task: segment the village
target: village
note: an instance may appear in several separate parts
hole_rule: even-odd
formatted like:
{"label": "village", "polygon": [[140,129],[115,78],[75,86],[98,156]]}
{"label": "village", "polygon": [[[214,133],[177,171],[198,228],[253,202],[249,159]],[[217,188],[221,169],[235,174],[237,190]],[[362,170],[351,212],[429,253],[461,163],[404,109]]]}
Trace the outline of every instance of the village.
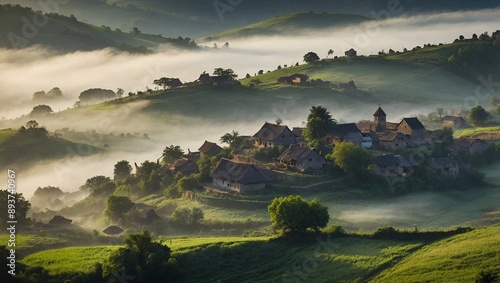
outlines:
{"label": "village", "polygon": [[[389,178],[394,178],[413,175],[422,166],[428,166],[434,171],[446,176],[457,176],[472,169],[470,164],[457,161],[452,155],[461,152],[465,152],[472,155],[485,153],[492,145],[480,139],[464,137],[455,140],[447,147],[452,154],[442,157],[435,158],[431,155],[426,156],[427,160],[422,160],[421,155],[401,154],[404,150],[431,147],[442,138],[444,131],[440,129],[432,131],[426,129],[417,117],[405,117],[398,123],[388,122],[386,112],[379,106],[374,113],[372,121],[338,124],[326,133],[321,140],[334,148],[341,143],[351,143],[370,152],[372,157],[369,164],[369,170],[372,174]],[[285,178],[285,172],[298,172],[304,174],[326,174],[325,168],[335,166],[325,158],[325,154],[312,147],[308,146],[302,134],[305,128],[297,127],[290,128],[280,123],[275,124],[266,122],[253,136],[240,136],[247,145],[246,149],[233,151],[232,159],[219,157],[216,168],[210,174],[212,182],[203,186],[207,189],[212,190],[241,193],[249,193],[266,189],[266,185]],[[197,161],[205,156],[216,158],[225,150],[215,142],[205,141],[195,153],[190,151],[172,164],[165,164],[161,170],[169,170],[175,174],[180,172],[184,177],[198,172]],[[261,162],[247,155],[249,151],[261,149],[279,148],[283,149],[277,158],[273,158],[272,162]],[[466,121],[460,116],[446,116],[442,118],[443,126],[454,127],[462,127]]]}

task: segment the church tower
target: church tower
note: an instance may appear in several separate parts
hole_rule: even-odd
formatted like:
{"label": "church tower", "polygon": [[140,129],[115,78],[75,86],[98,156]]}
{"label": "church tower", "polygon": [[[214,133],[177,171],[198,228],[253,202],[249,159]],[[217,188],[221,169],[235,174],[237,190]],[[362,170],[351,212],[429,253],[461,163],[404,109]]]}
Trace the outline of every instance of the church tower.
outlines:
{"label": "church tower", "polygon": [[381,131],[385,131],[387,129],[386,124],[386,114],[379,105],[379,106],[375,113],[373,114],[374,118],[374,122],[376,125],[376,130],[377,132]]}

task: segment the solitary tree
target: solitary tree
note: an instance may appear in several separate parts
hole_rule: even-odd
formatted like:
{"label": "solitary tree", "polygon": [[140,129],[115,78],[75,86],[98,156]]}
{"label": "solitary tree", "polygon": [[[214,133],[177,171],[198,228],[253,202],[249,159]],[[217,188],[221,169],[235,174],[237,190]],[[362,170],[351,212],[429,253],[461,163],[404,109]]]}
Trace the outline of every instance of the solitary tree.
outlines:
{"label": "solitary tree", "polygon": [[298,196],[292,196],[275,198],[268,207],[268,211],[270,215],[272,224],[274,228],[280,230],[284,233],[304,232],[307,228],[311,228],[317,230],[326,226],[329,220],[329,216],[327,207],[321,205],[316,199],[309,203],[301,197],[297,195]]}
{"label": "solitary tree", "polygon": [[127,160],[121,160],[116,163],[114,167],[114,180],[117,181],[124,180],[126,179],[131,175],[132,167]]}
{"label": "solitary tree", "polygon": [[316,53],[312,52],[309,52],[305,54],[303,58],[303,61],[307,63],[312,63],[321,59],[319,57]]}
{"label": "solitary tree", "polygon": [[63,95],[63,94],[59,87],[56,87],[52,88],[52,89],[48,91],[46,95],[49,97],[54,98],[62,97]]}
{"label": "solitary tree", "polygon": [[330,50],[329,48],[327,57],[332,55],[334,52],[331,48]]}
{"label": "solitary tree", "polygon": [[120,280],[132,282],[149,282],[153,283],[162,282],[172,282],[175,276],[175,261],[171,256],[171,251],[169,247],[164,244],[154,241],[151,235],[148,231],[142,231],[141,233],[128,235],[125,241],[125,246],[112,253],[112,254],[103,266],[105,279],[103,282],[108,282],[115,281],[115,274],[127,275],[126,279],[121,277]]}
{"label": "solitary tree", "polygon": [[312,106],[311,110],[309,115],[308,115],[306,128],[303,132],[304,137],[309,143],[313,143],[313,141],[324,137],[327,132],[335,127],[337,123],[337,121],[333,119],[327,109],[321,106]]}
{"label": "solitary tree", "polygon": [[184,155],[184,151],[177,145],[170,145],[165,148],[162,155],[163,161],[167,163],[171,163],[180,158]]}
{"label": "solitary tree", "polygon": [[219,67],[214,69],[213,75],[222,76],[227,76],[229,81],[236,81],[236,80],[238,76],[231,68],[225,69]]}
{"label": "solitary tree", "polygon": [[491,118],[491,114],[485,110],[482,106],[478,105],[474,107],[473,107],[470,112],[467,118],[471,123],[478,126],[483,125]]}
{"label": "solitary tree", "polygon": [[117,88],[116,94],[118,98],[122,98],[123,94],[124,94],[124,90],[121,88]]}
{"label": "solitary tree", "polygon": [[436,112],[439,116],[439,118],[442,118],[442,116],[444,113],[444,109],[442,108],[438,108],[437,107]]}

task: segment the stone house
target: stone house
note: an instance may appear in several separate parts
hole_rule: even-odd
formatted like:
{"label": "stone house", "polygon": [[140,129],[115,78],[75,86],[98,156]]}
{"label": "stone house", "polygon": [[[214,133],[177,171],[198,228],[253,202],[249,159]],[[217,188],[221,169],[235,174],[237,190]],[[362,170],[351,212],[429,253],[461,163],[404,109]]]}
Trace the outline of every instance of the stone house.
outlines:
{"label": "stone house", "polygon": [[67,226],[71,225],[72,221],[71,219],[68,219],[62,216],[58,215],[55,215],[47,224],[47,225],[52,226]]}
{"label": "stone house", "polygon": [[459,116],[445,116],[441,119],[443,126],[453,127],[452,128],[456,129],[463,128],[466,124],[466,122],[464,118]]}
{"label": "stone house", "polygon": [[287,147],[291,145],[298,143],[296,137],[292,132],[287,126],[281,125],[271,124],[266,122],[262,127],[253,137],[254,141],[254,145],[257,147],[268,147],[277,146],[281,145]]}
{"label": "stone house", "polygon": [[379,135],[379,145],[384,149],[392,151],[406,149],[408,146],[409,137],[405,135],[401,133],[393,131],[385,131]]}
{"label": "stone house", "polygon": [[430,167],[434,170],[438,170],[442,172],[443,175],[454,176],[455,176],[459,175],[460,171],[460,164],[452,157],[446,157],[442,158],[432,158],[430,163]]}
{"label": "stone house", "polygon": [[263,170],[253,164],[236,162],[223,158],[219,162],[216,168],[211,175],[213,181],[213,185],[221,190],[232,191],[240,193],[245,193],[257,191],[265,189],[268,179],[261,170]]}
{"label": "stone house", "polygon": [[491,145],[487,143],[480,139],[471,138],[467,137],[460,137],[459,139],[455,140],[454,144],[452,145],[452,149],[456,151],[460,150],[464,150],[468,151],[472,154],[481,153],[487,150]]}
{"label": "stone house", "polygon": [[276,81],[281,84],[304,84],[310,78],[306,75],[302,74],[293,74],[293,75],[285,77],[281,77]]}
{"label": "stone house", "polygon": [[361,145],[363,139],[363,135],[359,129],[357,128],[355,123],[347,123],[345,124],[338,124],[331,130],[326,134],[324,138],[326,142],[332,144],[336,144],[340,142],[350,142],[356,144]]}
{"label": "stone house", "polygon": [[290,145],[290,147],[283,152],[278,158],[281,164],[285,164],[296,169],[300,171],[306,171],[322,169],[326,163],[326,161],[315,149],[303,146],[297,145]]}
{"label": "stone house", "polygon": [[399,177],[404,175],[402,174],[408,175],[408,176],[414,173],[418,168],[419,164],[411,160],[409,160],[401,156],[397,155],[388,154],[379,156],[373,158],[371,162],[371,171],[373,174],[385,177]]}
{"label": "stone house", "polygon": [[411,137],[412,141],[416,144],[421,144],[425,142],[426,132],[427,132],[425,128],[419,120],[415,117],[410,117],[412,118],[403,118],[401,122],[398,124],[397,128],[397,132],[399,132]]}

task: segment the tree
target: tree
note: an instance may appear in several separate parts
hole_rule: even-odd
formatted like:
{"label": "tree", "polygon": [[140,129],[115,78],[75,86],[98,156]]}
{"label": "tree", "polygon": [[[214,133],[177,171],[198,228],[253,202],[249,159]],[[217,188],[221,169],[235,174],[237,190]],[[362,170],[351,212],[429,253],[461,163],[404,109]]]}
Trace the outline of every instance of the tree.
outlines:
{"label": "tree", "polygon": [[199,187],[200,186],[197,179],[192,176],[186,177],[188,176],[184,176],[177,182],[178,192],[181,193],[182,193],[189,190],[190,191]]}
{"label": "tree", "polygon": [[283,120],[282,119],[278,117],[275,121],[276,125],[282,125],[283,124]]}
{"label": "tree", "polygon": [[335,127],[337,123],[337,121],[333,119],[327,109],[321,106],[312,106],[311,110],[309,115],[308,115],[306,128],[303,132],[304,139],[310,143],[314,142],[313,141],[324,137],[327,132]]}
{"label": "tree", "polygon": [[29,115],[29,116],[34,117],[46,116],[52,114],[53,112],[53,111],[50,106],[46,105],[38,105],[36,106],[35,106]]}
{"label": "tree", "polygon": [[362,148],[358,145],[348,142],[342,142],[335,145],[333,153],[327,156],[327,159],[333,161],[345,172],[349,174],[353,174],[358,175],[366,173],[369,163],[370,159],[370,155],[367,150]]}
{"label": "tree", "polygon": [[460,42],[464,41],[465,37],[462,35],[459,36],[459,41],[462,41]]}
{"label": "tree", "polygon": [[162,282],[171,282],[175,277],[175,259],[171,257],[171,251],[169,247],[165,245],[154,241],[151,235],[148,231],[142,231],[141,233],[128,235],[125,240],[125,247],[121,248],[114,252],[104,264],[103,268],[106,279],[102,282],[115,281],[114,274],[126,274],[128,278],[121,278],[131,283],[136,282],[149,282],[153,283]]}
{"label": "tree", "polygon": [[437,107],[436,112],[439,116],[439,118],[442,118],[442,116],[444,113],[444,109],[442,108],[438,108]]}
{"label": "tree", "polygon": [[176,160],[180,158],[184,155],[184,151],[177,145],[170,145],[165,148],[162,155],[163,161],[167,163],[172,163],[176,161]]}
{"label": "tree", "polygon": [[123,218],[124,214],[131,210],[134,205],[134,204],[128,197],[122,196],[115,196],[113,195],[108,198],[106,208],[106,213],[111,219],[115,219]]}
{"label": "tree", "polygon": [[121,88],[117,88],[116,95],[118,98],[122,98],[124,93],[124,90]]}
{"label": "tree", "polygon": [[114,167],[114,180],[117,181],[124,180],[126,179],[131,175],[132,167],[127,160],[121,160],[116,163]]}
{"label": "tree", "polygon": [[200,208],[194,207],[189,215],[189,219],[192,224],[197,224],[202,220],[204,219],[204,213]]}
{"label": "tree", "polygon": [[482,106],[478,105],[471,109],[469,114],[467,118],[472,124],[478,126],[483,125],[491,118],[491,114],[485,110]]}
{"label": "tree", "polygon": [[258,73],[258,75],[262,75],[264,72],[264,70],[259,70]]}
{"label": "tree", "polygon": [[323,206],[315,199],[309,203],[301,197],[297,195],[298,196],[292,196],[275,198],[268,207],[268,211],[270,215],[272,224],[274,228],[280,230],[284,233],[304,232],[308,228],[317,229],[326,227],[329,220],[329,216],[327,207]]}
{"label": "tree", "polygon": [[99,175],[93,177],[86,180],[85,184],[80,187],[80,190],[86,190],[90,191],[91,195],[98,196],[103,196],[108,195],[112,193],[116,187],[109,177],[101,176],[103,175]]}
{"label": "tree", "polygon": [[257,86],[263,83],[260,79],[256,78],[255,78],[250,81],[250,85]]}
{"label": "tree", "polygon": [[321,59],[319,57],[316,53],[312,52],[307,52],[303,57],[303,61],[307,63],[312,63]]}
{"label": "tree", "polygon": [[[23,224],[29,221],[27,217],[29,211],[31,207],[30,201],[27,201],[21,193],[10,194],[7,190],[0,190],[0,209],[3,211],[0,214],[0,219],[1,223],[7,223],[7,221],[16,220],[19,224]],[[9,204],[13,204],[9,200],[13,198],[8,196],[10,195],[14,196],[15,200],[15,208],[13,214],[15,215],[15,219],[10,219],[8,216],[11,214],[7,212],[13,208],[9,208]]]}
{"label": "tree", "polygon": [[227,76],[229,81],[236,81],[238,75],[234,73],[234,72],[231,68],[227,69],[224,69],[219,67],[214,69],[213,75],[220,76]]}
{"label": "tree", "polygon": [[82,92],[79,96],[79,100],[83,103],[91,103],[116,98],[116,95],[114,91],[106,89],[96,88],[91,88],[93,89],[88,89]]}
{"label": "tree", "polygon": [[33,98],[31,99],[36,100],[42,100],[46,98],[46,94],[45,91],[41,90],[43,91],[38,91],[33,94]]}
{"label": "tree", "polygon": [[240,136],[238,131],[234,131],[234,129],[231,133],[227,133],[223,135],[220,139],[220,142],[228,144],[230,148],[234,150],[235,149],[239,148],[239,147],[243,141],[243,137]]}
{"label": "tree", "polygon": [[133,27],[131,31],[131,33],[136,34],[140,34],[141,32],[138,27]]}
{"label": "tree", "polygon": [[327,57],[331,56],[334,52],[333,49],[329,49],[327,55]]}
{"label": "tree", "polygon": [[37,121],[35,120],[31,120],[26,123],[26,128],[29,129],[34,129],[38,128],[39,125]]}
{"label": "tree", "polygon": [[54,202],[56,200],[63,196],[64,196],[64,192],[61,191],[60,188],[51,186],[46,186],[48,187],[38,187],[35,191],[33,195],[30,200],[32,204],[36,207],[41,208],[50,208]]}
{"label": "tree", "polygon": [[46,96],[52,98],[58,98],[63,96],[63,94],[59,87],[55,87],[53,88],[49,91],[47,92]]}
{"label": "tree", "polygon": [[162,86],[164,90],[169,89],[175,88],[175,87],[179,86],[178,83],[178,79],[162,77],[162,78],[154,80],[153,84],[160,86],[161,88]]}

